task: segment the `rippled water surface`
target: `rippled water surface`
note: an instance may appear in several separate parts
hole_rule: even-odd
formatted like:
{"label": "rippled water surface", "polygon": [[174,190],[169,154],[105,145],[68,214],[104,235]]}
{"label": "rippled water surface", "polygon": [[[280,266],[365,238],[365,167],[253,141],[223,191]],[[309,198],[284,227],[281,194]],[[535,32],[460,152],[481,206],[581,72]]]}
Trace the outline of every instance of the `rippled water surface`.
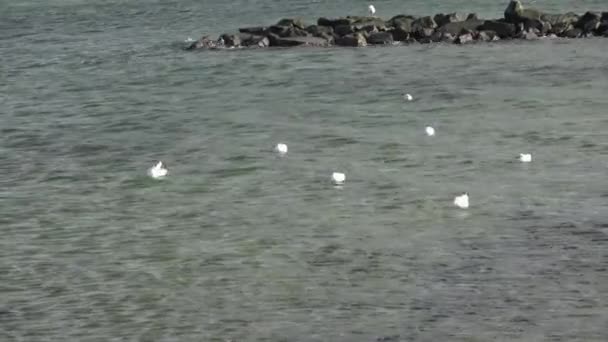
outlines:
{"label": "rippled water surface", "polygon": [[[0,4],[0,341],[606,341],[608,337],[608,134],[608,64],[608,39],[548,40],[461,46],[439,45],[354,49],[345,48],[201,52],[183,52],[184,38],[219,33],[244,25],[269,24],[285,16],[302,15],[307,19],[365,12],[366,1],[132,1],[30,0]],[[375,3],[381,17],[399,13],[426,14],[456,10],[500,17],[506,2],[480,1],[386,1]],[[550,11],[608,9],[603,1],[546,1],[535,4]],[[170,176],[160,181],[149,179],[145,170],[160,158],[168,165]],[[467,190],[471,197],[470,210],[453,208],[452,197]],[[345,186],[334,188],[329,180],[332,171],[346,172]],[[289,144],[289,155],[280,159],[271,149],[279,141]],[[524,165],[516,159],[521,152],[531,152],[534,162]],[[435,138],[423,134],[427,124],[436,128]],[[415,96],[411,103],[401,99],[405,91]]]}

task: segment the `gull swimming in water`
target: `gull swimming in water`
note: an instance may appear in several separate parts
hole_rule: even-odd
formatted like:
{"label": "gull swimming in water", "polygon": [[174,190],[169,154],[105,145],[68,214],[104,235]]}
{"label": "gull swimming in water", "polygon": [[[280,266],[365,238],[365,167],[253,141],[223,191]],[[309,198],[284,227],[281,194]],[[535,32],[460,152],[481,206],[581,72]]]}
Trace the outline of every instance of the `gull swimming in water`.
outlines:
{"label": "gull swimming in water", "polygon": [[425,129],[426,134],[429,136],[434,136],[435,134],[435,129],[433,127],[429,126],[428,125]]}
{"label": "gull swimming in water", "polygon": [[468,193],[465,192],[459,196],[456,196],[454,200],[454,205],[462,209],[467,209],[469,206],[469,198]]}
{"label": "gull swimming in water", "polygon": [[333,180],[334,184],[339,185],[343,184],[345,181],[345,174],[343,173],[337,172],[333,172],[332,175],[332,182]]}
{"label": "gull swimming in water", "polygon": [[411,101],[413,100],[413,96],[411,94],[407,93],[405,94],[404,95],[404,99],[407,101]]}
{"label": "gull swimming in water", "polygon": [[370,4],[368,7],[369,13],[372,17],[375,14],[376,10],[374,6]]}
{"label": "gull swimming in water", "polygon": [[288,146],[286,144],[282,143],[278,143],[275,147],[275,151],[279,153],[280,155],[284,155],[287,154],[288,150]]}
{"label": "gull swimming in water", "polygon": [[528,153],[520,153],[520,157],[519,158],[521,162],[527,163],[532,161],[532,155]]}
{"label": "gull swimming in water", "polygon": [[149,176],[155,179],[163,178],[164,177],[168,174],[168,170],[163,165],[162,161],[159,161],[155,166],[151,167],[148,171]]}

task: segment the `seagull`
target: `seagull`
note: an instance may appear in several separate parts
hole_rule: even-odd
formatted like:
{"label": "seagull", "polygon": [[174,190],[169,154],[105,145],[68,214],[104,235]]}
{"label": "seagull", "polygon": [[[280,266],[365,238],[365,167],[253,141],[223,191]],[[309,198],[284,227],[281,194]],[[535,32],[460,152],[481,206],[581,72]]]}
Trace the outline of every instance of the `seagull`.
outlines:
{"label": "seagull", "polygon": [[435,134],[435,129],[433,127],[429,126],[428,125],[425,129],[427,135],[430,136],[434,136]]}
{"label": "seagull", "polygon": [[280,155],[284,155],[287,154],[288,150],[288,146],[286,144],[282,143],[278,143],[275,147],[275,151],[279,153]]}
{"label": "seagull", "polygon": [[333,180],[334,184],[339,185],[343,184],[345,180],[345,174],[343,173],[337,172],[333,172],[332,175],[332,182]]}
{"label": "seagull", "polygon": [[375,14],[376,10],[374,6],[370,4],[368,7],[368,8],[370,15],[374,16],[373,15]]}
{"label": "seagull", "polygon": [[467,209],[469,206],[469,198],[468,193],[465,192],[459,196],[456,196],[454,200],[454,205],[462,209]]}
{"label": "seagull", "polygon": [[404,99],[407,101],[411,101],[413,100],[413,96],[411,94],[407,93],[405,94],[404,95]]}
{"label": "seagull", "polygon": [[149,169],[148,172],[149,176],[155,179],[163,178],[164,177],[168,174],[168,170],[164,167],[162,161],[159,161],[156,165]]}
{"label": "seagull", "polygon": [[520,154],[519,158],[521,162],[527,163],[532,161],[532,155],[528,153],[520,153]]}

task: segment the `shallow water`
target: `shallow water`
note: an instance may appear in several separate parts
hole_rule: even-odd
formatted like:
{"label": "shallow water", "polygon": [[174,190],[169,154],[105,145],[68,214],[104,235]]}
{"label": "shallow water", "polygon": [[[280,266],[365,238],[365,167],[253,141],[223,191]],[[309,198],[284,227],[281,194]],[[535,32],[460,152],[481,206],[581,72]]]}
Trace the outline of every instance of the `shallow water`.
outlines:
{"label": "shallow water", "polygon": [[[94,4],[77,0],[31,1],[0,5],[0,173],[0,228],[0,341],[375,341],[605,341],[608,336],[608,252],[608,189],[604,181],[608,164],[608,96],[607,39],[549,40],[465,46],[437,45],[355,49],[300,49],[186,53],[181,48],[185,39],[241,26],[271,23],[284,16],[333,16],[367,10],[366,2],[281,1],[198,2],[116,1]],[[457,10],[498,17],[506,6],[493,2],[390,1],[374,4],[382,17],[399,13],[426,14]],[[536,1],[537,6],[553,11],[603,9],[601,1]],[[162,182],[147,178],[146,171],[158,158],[165,162],[171,173]],[[452,206],[453,196],[468,190],[472,208],[460,211]],[[332,171],[346,172],[347,184],[336,189],[329,180]],[[281,159],[271,149],[279,141],[289,144],[289,154]],[[516,160],[521,152],[533,153],[533,162],[525,165]],[[424,135],[427,124],[437,129],[434,138]],[[401,99],[405,91],[415,96],[411,103]]]}

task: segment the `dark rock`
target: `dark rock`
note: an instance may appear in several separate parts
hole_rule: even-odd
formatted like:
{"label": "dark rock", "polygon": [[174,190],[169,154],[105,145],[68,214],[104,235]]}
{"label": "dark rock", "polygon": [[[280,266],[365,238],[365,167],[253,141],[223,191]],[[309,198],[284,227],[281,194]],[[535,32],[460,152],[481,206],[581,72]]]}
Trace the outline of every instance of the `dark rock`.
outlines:
{"label": "dark rock", "polygon": [[253,27],[239,28],[239,32],[243,33],[247,33],[255,35],[262,36],[266,35],[269,32],[267,27],[260,26],[258,27]]}
{"label": "dark rock", "polygon": [[444,33],[448,33],[453,35],[457,35],[464,29],[468,30],[473,31],[477,30],[484,22],[479,20],[468,20],[470,21],[455,22],[446,24],[436,30]]}
{"label": "dark rock", "polygon": [[585,33],[594,32],[600,25],[601,21],[601,17],[600,13],[594,12],[586,12],[574,25],[575,28],[579,28]]}
{"label": "dark rock", "polygon": [[451,22],[456,22],[463,21],[463,19],[459,14],[455,13],[451,13],[447,14],[439,13],[440,14],[436,14],[433,18],[433,19],[438,27],[439,25],[439,27]]}
{"label": "dark rock", "polygon": [[341,46],[359,47],[368,45],[367,44],[367,42],[363,34],[359,33],[353,33],[355,34],[350,34],[336,39],[335,42],[336,45]]}
{"label": "dark rock", "polygon": [[239,36],[238,35],[230,34],[221,34],[220,39],[224,41],[224,46],[229,47],[237,47],[241,46],[241,41]]}
{"label": "dark rock", "polygon": [[550,33],[556,34],[558,36],[564,36],[566,32],[571,30],[574,28],[572,24],[567,22],[558,22],[554,24],[553,23]]}
{"label": "dark rock", "polygon": [[525,20],[540,20],[543,13],[535,9],[525,9],[519,0],[512,0],[506,8],[504,13],[504,17],[507,22],[516,24]]}
{"label": "dark rock", "polygon": [[339,26],[335,26],[334,31],[338,36],[343,36],[354,33],[355,31],[354,27],[351,25],[337,25]]}
{"label": "dark rock", "polygon": [[339,25],[350,25],[354,23],[354,20],[349,18],[328,19],[323,17],[318,19],[317,24],[320,26],[328,26],[334,28]]}
{"label": "dark rock", "polygon": [[289,18],[285,19],[281,19],[276,25],[279,26],[290,26],[298,28],[303,30],[307,27],[306,26],[302,20],[303,19],[297,18]]}
{"label": "dark rock", "polygon": [[606,34],[604,33],[608,33],[608,21],[603,21],[598,28],[595,33],[600,36]]}
{"label": "dark rock", "polygon": [[[368,25],[363,27],[356,31],[363,33],[366,38],[369,42],[369,36],[374,33],[380,32],[376,26],[372,25]],[[387,31],[383,31],[381,32],[385,32]]]}
{"label": "dark rock", "polygon": [[488,20],[483,23],[479,28],[479,30],[493,31],[502,39],[511,38],[515,35],[516,31],[515,25],[511,23],[505,22]]}
{"label": "dark rock", "polygon": [[536,30],[543,36],[547,34],[552,31],[552,26],[550,22],[546,21],[538,20],[525,20],[523,23],[524,27],[523,25],[525,31],[532,30],[530,29]]}
{"label": "dark rock", "polygon": [[395,41],[406,41],[409,37],[410,39],[410,32],[404,30],[400,27],[397,27],[390,31]]}
{"label": "dark rock", "polygon": [[474,20],[479,20],[479,19],[476,13],[472,13],[468,14],[468,15],[466,19],[467,21]]}
{"label": "dark rock", "polygon": [[312,26],[308,26],[305,30],[312,35],[318,37],[322,37],[331,36],[333,33],[333,29],[331,26],[327,26],[311,25]]}
{"label": "dark rock", "polygon": [[465,44],[474,42],[473,33],[471,32],[466,32],[460,33],[454,41],[454,43],[459,44]]}
{"label": "dark rock", "polygon": [[418,41],[424,40],[426,43],[427,37],[430,42],[430,38],[434,32],[437,25],[434,20],[429,16],[425,16],[427,17],[422,17],[417,19],[412,23],[412,27],[413,35]]}
{"label": "dark rock", "polygon": [[435,31],[431,36],[430,38],[432,42],[436,42],[453,43],[455,38],[455,36],[449,33],[444,33],[439,31]]}
{"label": "dark rock", "polygon": [[573,28],[563,33],[563,36],[567,38],[579,38],[582,36],[583,32],[580,28]]}
{"label": "dark rock", "polygon": [[399,15],[392,18],[388,21],[388,25],[393,27],[395,28],[399,28],[403,31],[408,33],[408,34],[412,33],[412,24],[416,19],[415,17],[407,15]]}
{"label": "dark rock", "polygon": [[246,33],[240,33],[239,37],[241,41],[241,45],[247,47],[266,47],[270,46],[270,43],[268,38],[264,36],[259,36]]}
{"label": "dark rock", "polygon": [[371,26],[375,27],[377,31],[386,31],[388,27],[386,22],[379,18],[375,17],[358,17],[356,21],[353,23],[354,31],[366,31],[370,32],[370,28]]}
{"label": "dark rock", "polygon": [[543,14],[541,17],[541,21],[545,22],[549,22],[551,25],[562,24],[562,25],[569,24],[573,24],[577,22],[578,22],[579,18],[580,18],[578,14],[571,12],[567,12],[569,13],[561,14]]}
{"label": "dark rock", "polygon": [[274,25],[269,27],[269,32],[273,34],[277,35],[280,37],[304,37],[309,36],[309,33],[306,31],[293,26],[284,26]]}
{"label": "dark rock", "polygon": [[329,46],[329,42],[325,39],[317,37],[280,37],[273,34],[269,34],[270,46],[286,47],[301,46],[325,47]]}
{"label": "dark rock", "polygon": [[389,32],[376,32],[371,34],[370,34],[367,40],[369,44],[376,44],[374,45],[381,44],[392,44],[394,40],[392,34]]}

